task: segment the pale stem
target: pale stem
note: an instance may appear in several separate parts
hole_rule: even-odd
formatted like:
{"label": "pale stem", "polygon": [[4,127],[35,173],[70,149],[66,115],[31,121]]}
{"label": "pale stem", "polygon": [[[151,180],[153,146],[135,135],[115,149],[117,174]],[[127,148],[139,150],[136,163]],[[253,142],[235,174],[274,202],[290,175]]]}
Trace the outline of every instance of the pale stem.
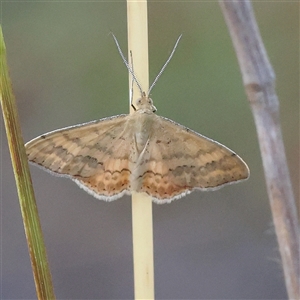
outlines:
{"label": "pale stem", "polygon": [[[134,285],[135,299],[154,299],[154,277],[153,254],[152,200],[151,197],[138,193],[132,193],[132,220],[133,242],[134,281]],[[144,91],[148,91],[149,84],[148,59],[148,44],[147,9],[147,1],[128,1],[127,2],[128,42],[128,62],[131,63],[130,54],[130,50],[132,53],[134,66],[133,67],[135,73]],[[141,94],[135,83],[133,89],[133,104]],[[132,84],[132,77],[129,73],[129,90],[131,90]]]}

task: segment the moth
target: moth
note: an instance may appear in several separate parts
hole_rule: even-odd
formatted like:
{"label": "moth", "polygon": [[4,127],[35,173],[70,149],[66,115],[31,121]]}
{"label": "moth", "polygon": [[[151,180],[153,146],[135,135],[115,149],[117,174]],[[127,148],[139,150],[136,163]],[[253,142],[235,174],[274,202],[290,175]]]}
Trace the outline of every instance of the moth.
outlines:
{"label": "moth", "polygon": [[132,192],[146,193],[157,203],[165,203],[181,197],[197,189],[202,191],[215,190],[227,184],[238,182],[247,179],[249,175],[249,169],[245,162],[235,153],[225,146],[169,119],[156,115],[156,109],[149,95],[151,90],[173,55],[181,36],[178,39],[169,58],[156,78],[147,93],[143,91],[131,67],[127,62],[114,36],[113,36],[123,60],[141,92],[140,98],[132,104],[135,113],[128,115],[124,114],[64,128],[44,134],[30,141],[25,145],[28,158],[30,162],[45,169],[53,174],[69,178],[90,194],[99,199],[109,201],[114,200]]}

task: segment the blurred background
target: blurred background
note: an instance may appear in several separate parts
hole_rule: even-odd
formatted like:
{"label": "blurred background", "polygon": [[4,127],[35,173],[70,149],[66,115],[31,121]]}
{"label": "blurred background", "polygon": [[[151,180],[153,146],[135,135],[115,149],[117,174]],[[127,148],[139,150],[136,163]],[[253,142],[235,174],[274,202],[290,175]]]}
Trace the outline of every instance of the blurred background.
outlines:
{"label": "blurred background", "polygon": [[[148,7],[149,17],[149,39],[150,81],[154,79],[168,56],[178,36],[182,33],[183,37],[170,64],[152,91],[152,97],[160,115],[167,117],[224,144],[239,154],[249,165],[252,175],[248,181],[213,192],[196,192],[171,204],[153,205],[156,299],[287,299],[283,274],[267,196],[262,165],[253,118],[245,94],[237,61],[226,25],[217,2],[150,2]],[[109,31],[116,35],[125,54],[127,47],[126,2],[94,2],[3,2],[1,14],[11,76],[20,116],[23,135],[25,142],[43,133],[63,127],[128,112],[128,75]],[[57,178],[31,165],[32,177],[57,299],[133,299],[132,239],[131,230],[131,202],[128,196],[110,203],[98,200],[87,194],[68,179]],[[253,4],[263,40],[277,76],[277,90],[280,101],[282,130],[295,196],[299,197],[299,4],[290,2],[268,2]],[[2,299],[36,299],[35,289],[3,122],[1,114],[1,190],[2,214],[1,226],[2,263],[1,282]]]}

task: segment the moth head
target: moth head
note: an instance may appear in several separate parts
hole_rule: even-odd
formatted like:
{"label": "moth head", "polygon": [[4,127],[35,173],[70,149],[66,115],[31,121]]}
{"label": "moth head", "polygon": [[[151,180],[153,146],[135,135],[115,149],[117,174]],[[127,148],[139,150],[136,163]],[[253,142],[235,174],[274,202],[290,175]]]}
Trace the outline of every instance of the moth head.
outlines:
{"label": "moth head", "polygon": [[143,92],[141,98],[137,99],[135,105],[133,106],[134,110],[150,110],[152,112],[156,112],[157,110],[153,103],[152,99],[148,96],[147,96],[145,92]]}

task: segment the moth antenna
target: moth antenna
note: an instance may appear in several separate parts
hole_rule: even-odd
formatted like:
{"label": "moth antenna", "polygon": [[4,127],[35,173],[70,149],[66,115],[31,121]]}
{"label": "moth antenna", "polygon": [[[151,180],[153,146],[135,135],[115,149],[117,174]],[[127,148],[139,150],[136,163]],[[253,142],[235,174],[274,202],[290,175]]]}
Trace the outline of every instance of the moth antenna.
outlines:
{"label": "moth antenna", "polygon": [[169,57],[167,60],[164,64],[160,71],[154,80],[148,91],[148,96],[149,96],[152,89],[162,74],[174,54],[178,44],[182,36],[182,33],[178,38]]}
{"label": "moth antenna", "polygon": [[125,58],[125,57],[121,49],[117,40],[117,39],[113,33],[111,33],[113,37],[119,53],[122,59],[128,70],[132,76],[133,79],[137,85],[141,93],[142,96],[143,92],[141,85],[137,79],[137,78],[129,64]]}
{"label": "moth antenna", "polygon": [[[130,93],[130,103],[132,107],[134,110],[135,112],[136,110],[136,109],[133,103],[133,88],[134,80],[132,76],[131,86]],[[131,49],[130,51],[130,55],[131,63],[132,70],[134,73],[133,57]]]}

